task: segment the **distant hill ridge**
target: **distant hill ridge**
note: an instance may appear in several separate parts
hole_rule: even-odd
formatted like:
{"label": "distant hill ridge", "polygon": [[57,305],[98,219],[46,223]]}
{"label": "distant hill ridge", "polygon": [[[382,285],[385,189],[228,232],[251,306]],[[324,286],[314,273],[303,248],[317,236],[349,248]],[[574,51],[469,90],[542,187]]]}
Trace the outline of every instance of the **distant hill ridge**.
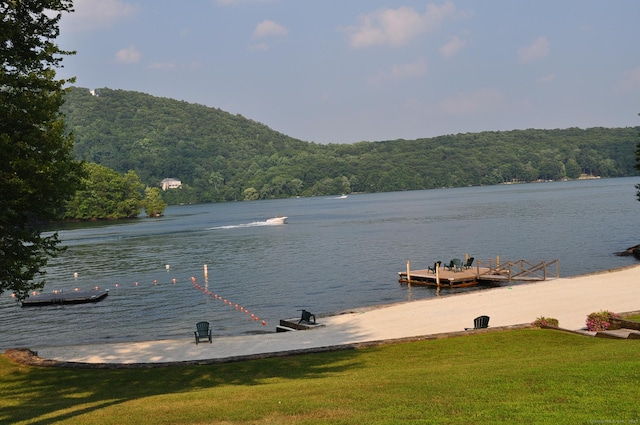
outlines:
{"label": "distant hill ridge", "polygon": [[134,170],[145,184],[156,187],[167,177],[180,179],[182,188],[167,190],[165,194],[169,203],[186,203],[326,195],[346,193],[409,190],[568,178],[578,178],[581,174],[608,177],[635,176],[635,154],[640,127],[538,130],[532,129],[458,134],[421,139],[322,145],[292,138],[250,119],[215,108],[125,90],[73,88],[67,93],[63,110],[69,130],[74,132],[76,158],[103,165],[120,172]]}

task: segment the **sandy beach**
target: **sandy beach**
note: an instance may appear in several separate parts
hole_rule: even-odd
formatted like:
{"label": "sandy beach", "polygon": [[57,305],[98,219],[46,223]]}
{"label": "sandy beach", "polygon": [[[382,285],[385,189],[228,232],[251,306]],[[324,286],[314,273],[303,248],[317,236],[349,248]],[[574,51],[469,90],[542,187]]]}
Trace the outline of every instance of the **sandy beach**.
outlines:
{"label": "sandy beach", "polygon": [[482,315],[490,316],[490,329],[527,324],[541,316],[557,318],[562,329],[579,330],[584,329],[586,316],[594,311],[607,310],[619,313],[640,310],[640,264],[625,268],[593,274],[483,290],[457,295],[447,295],[444,289],[440,297],[373,308],[355,310],[348,313],[327,317],[319,317],[318,322],[321,326],[311,330],[231,337],[214,338],[212,345],[207,342],[196,345],[193,337],[184,339],[53,347],[30,347],[40,358],[59,361],[98,364],[153,364],[189,361],[231,360],[263,355],[277,355],[301,351],[330,349],[389,340],[417,338],[459,332],[473,325],[473,318]]}

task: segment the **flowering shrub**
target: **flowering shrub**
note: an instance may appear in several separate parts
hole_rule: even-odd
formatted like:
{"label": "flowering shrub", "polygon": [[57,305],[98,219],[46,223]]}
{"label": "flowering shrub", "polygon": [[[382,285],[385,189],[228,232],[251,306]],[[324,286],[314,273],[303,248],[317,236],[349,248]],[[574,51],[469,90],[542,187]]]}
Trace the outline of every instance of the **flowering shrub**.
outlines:
{"label": "flowering shrub", "polygon": [[557,319],[553,318],[548,318],[541,316],[531,323],[534,326],[540,327],[544,326],[557,327],[559,326],[559,323]]}
{"label": "flowering shrub", "polygon": [[606,310],[601,311],[592,313],[587,316],[586,323],[587,327],[589,331],[601,331],[608,330],[610,326],[611,318],[616,318],[619,316],[617,314]]}

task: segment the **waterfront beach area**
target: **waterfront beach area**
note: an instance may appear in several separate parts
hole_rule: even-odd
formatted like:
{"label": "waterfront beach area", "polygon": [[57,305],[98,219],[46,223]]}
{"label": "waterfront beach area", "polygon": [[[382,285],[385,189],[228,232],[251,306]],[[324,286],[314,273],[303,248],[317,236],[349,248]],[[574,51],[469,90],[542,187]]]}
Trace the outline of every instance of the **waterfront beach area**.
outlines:
{"label": "waterfront beach area", "polygon": [[[53,361],[95,364],[155,364],[185,362],[220,362],[307,352],[342,349],[387,342],[468,334],[465,328],[473,327],[473,318],[482,315],[490,316],[489,329],[480,332],[529,324],[540,316],[558,319],[560,328],[575,331],[583,330],[587,314],[602,310],[620,313],[640,310],[640,264],[625,268],[566,278],[474,291],[465,294],[449,295],[444,291],[440,297],[376,307],[358,309],[327,317],[318,317],[319,326],[312,330],[214,338],[212,345],[207,342],[196,345],[193,337],[180,339],[50,347],[38,347],[36,343],[30,349],[38,353],[38,357]],[[186,329],[185,336],[196,329]]]}

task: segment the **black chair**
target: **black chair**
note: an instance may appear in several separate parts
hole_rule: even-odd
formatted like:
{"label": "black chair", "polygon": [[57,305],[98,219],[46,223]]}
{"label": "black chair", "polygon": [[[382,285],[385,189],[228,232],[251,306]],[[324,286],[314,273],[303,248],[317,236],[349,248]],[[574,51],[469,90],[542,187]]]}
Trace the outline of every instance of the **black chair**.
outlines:
{"label": "black chair", "polygon": [[435,273],[436,273],[436,271],[441,265],[441,261],[436,261],[433,266],[434,267],[430,266],[427,267],[428,271]]}
{"label": "black chair", "polygon": [[474,257],[469,257],[466,262],[463,264],[463,268],[467,270],[471,268],[474,260]]}
{"label": "black chair", "polygon": [[200,339],[208,339],[209,342],[212,343],[212,332],[209,328],[209,322],[199,322],[196,324],[197,330],[194,332],[196,344],[200,343]]}
{"label": "black chair", "polygon": [[[316,316],[313,314],[303,309],[302,310],[298,310],[302,312],[301,318],[298,323],[306,322],[307,323],[312,324],[316,324]],[[310,320],[313,319],[313,321]]]}
{"label": "black chair", "polygon": [[465,330],[470,330],[488,328],[489,318],[490,320],[489,316],[484,315],[478,317],[474,319],[474,327],[472,328],[465,328]]}

